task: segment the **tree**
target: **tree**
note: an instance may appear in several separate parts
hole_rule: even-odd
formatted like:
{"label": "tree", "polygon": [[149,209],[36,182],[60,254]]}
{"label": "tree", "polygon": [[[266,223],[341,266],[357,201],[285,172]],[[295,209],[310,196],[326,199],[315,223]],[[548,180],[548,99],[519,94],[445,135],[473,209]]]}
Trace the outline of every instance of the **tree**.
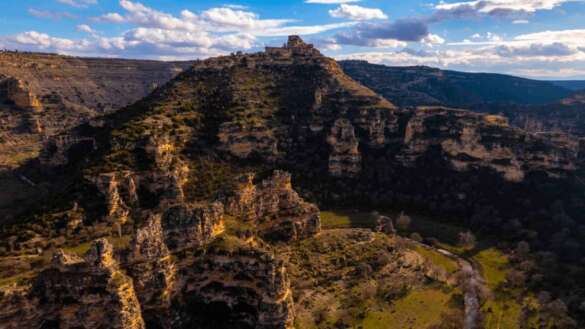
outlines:
{"label": "tree", "polygon": [[468,231],[467,232],[463,232],[459,233],[459,245],[465,248],[471,249],[475,247],[476,242],[476,238],[472,232]]}
{"label": "tree", "polygon": [[422,236],[419,233],[415,232],[410,235],[410,239],[418,242],[422,242],[423,240]]}
{"label": "tree", "polygon": [[528,242],[524,241],[520,241],[517,246],[516,251],[519,256],[524,257],[528,255],[530,251],[530,246]]}
{"label": "tree", "polygon": [[409,227],[411,223],[411,218],[403,212],[401,212],[401,213],[397,219],[396,222],[397,227],[401,230],[408,230]]}

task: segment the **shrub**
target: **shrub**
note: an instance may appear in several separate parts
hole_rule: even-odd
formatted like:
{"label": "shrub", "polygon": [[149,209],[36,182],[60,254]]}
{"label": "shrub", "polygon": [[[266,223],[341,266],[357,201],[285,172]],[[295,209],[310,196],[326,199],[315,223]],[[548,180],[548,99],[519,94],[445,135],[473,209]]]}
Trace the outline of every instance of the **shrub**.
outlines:
{"label": "shrub", "polygon": [[408,229],[410,226],[412,220],[411,219],[408,215],[404,214],[404,212],[401,212],[401,213],[397,219],[396,222],[397,227],[401,230],[408,230]]}

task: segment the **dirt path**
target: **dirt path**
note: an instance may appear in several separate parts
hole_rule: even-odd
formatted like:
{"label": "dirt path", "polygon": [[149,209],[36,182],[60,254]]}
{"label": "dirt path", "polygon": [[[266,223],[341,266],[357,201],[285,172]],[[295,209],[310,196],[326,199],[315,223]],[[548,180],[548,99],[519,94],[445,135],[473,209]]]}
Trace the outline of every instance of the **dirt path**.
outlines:
{"label": "dirt path", "polygon": [[480,292],[483,285],[485,285],[485,281],[480,271],[473,262],[445,250],[427,246],[428,247],[446,256],[457,260],[464,277],[463,287],[464,291],[465,317],[464,322],[464,329],[475,329],[480,327],[479,321],[480,321]]}
{"label": "dirt path", "polygon": [[458,264],[463,274],[464,281],[462,285],[464,292],[464,304],[465,308],[464,329],[476,329],[481,327],[479,322],[481,310],[480,301],[480,294],[481,288],[486,284],[480,270],[476,267],[475,263],[469,260],[443,249],[437,248],[408,239],[412,242],[424,248],[437,252],[455,260]]}

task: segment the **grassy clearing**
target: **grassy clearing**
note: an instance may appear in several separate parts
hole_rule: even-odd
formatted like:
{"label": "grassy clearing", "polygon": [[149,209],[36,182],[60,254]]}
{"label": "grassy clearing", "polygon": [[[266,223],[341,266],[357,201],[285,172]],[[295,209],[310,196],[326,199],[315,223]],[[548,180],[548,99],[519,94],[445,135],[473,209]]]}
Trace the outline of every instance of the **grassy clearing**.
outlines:
{"label": "grassy clearing", "polygon": [[372,312],[367,312],[365,319],[358,324],[357,328],[370,329],[406,329],[411,328],[413,329],[424,328],[441,323],[441,315],[448,312],[451,308],[449,304],[452,294],[436,288],[426,288],[412,291],[405,297],[395,302],[385,310]]}
{"label": "grassy clearing", "polygon": [[[423,215],[413,214],[408,213],[412,220],[409,229],[401,233],[407,234],[413,232],[417,232],[426,238],[434,237],[444,244],[439,247],[452,251],[461,251],[455,246],[457,242],[459,233],[467,230],[450,223],[443,223],[438,220],[429,218]],[[352,210],[333,210],[329,211],[321,211],[321,218],[323,229],[348,228],[372,228],[376,226],[376,219],[368,212]],[[383,211],[379,214],[395,219],[401,214],[397,211]]]}
{"label": "grassy clearing", "polygon": [[[125,235],[120,237],[108,237],[107,239],[112,243],[113,247],[117,250],[128,249],[132,240],[132,235]],[[75,246],[71,246],[63,248],[64,252],[71,253],[81,256],[87,253],[87,252],[91,247],[93,241],[88,241],[90,242],[85,242]]]}
{"label": "grassy clearing", "polygon": [[516,302],[516,296],[519,292],[508,289],[504,290],[502,286],[506,281],[506,275],[508,271],[509,263],[507,256],[500,251],[494,248],[489,248],[480,251],[472,257],[481,266],[486,283],[488,287],[494,294],[493,298],[487,300],[482,309],[485,316],[485,329],[494,329],[503,328],[512,329],[519,328],[519,320],[523,303]]}
{"label": "grassy clearing", "polygon": [[493,290],[497,290],[498,286],[506,281],[506,276],[508,264],[507,256],[503,254],[498,250],[494,248],[490,248],[481,251],[473,256],[472,258],[480,264],[482,268],[484,277],[489,288]]}
{"label": "grassy clearing", "polygon": [[434,251],[417,245],[414,250],[421,255],[426,259],[436,266],[443,268],[447,273],[454,273],[459,270],[459,266],[456,261],[451,258],[439,253]]}
{"label": "grassy clearing", "polygon": [[353,228],[372,228],[376,226],[375,218],[368,213],[364,212],[360,212],[348,210],[336,210],[334,211],[321,211],[321,217],[322,227],[326,229]]}
{"label": "grassy clearing", "polygon": [[5,287],[15,285],[19,285],[31,280],[37,276],[38,272],[39,271],[27,271],[29,272],[20,273],[20,274],[5,278],[0,278],[0,287]]}

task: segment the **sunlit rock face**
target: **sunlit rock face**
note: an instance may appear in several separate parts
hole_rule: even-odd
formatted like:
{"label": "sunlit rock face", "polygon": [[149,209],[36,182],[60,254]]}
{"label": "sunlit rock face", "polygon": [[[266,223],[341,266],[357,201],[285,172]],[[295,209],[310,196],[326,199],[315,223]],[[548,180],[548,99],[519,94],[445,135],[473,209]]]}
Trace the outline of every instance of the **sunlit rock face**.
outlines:
{"label": "sunlit rock face", "polygon": [[162,224],[166,244],[173,250],[185,249],[203,246],[211,241],[224,230],[224,223],[223,219],[224,213],[224,208],[221,203],[216,202],[211,204],[201,205],[191,205],[185,204],[174,206],[164,212],[162,220]]}
{"label": "sunlit rock face", "polygon": [[290,174],[282,171],[274,171],[271,177],[264,179],[258,184],[253,183],[254,175],[245,175],[239,178],[231,195],[226,201],[226,212],[231,215],[244,221],[257,223],[261,235],[268,239],[282,241],[297,240],[316,235],[320,230],[320,220],[319,211],[316,205],[304,201],[293,189]]}
{"label": "sunlit rock face", "polygon": [[407,124],[404,139],[405,148],[399,156],[402,162],[407,166],[411,165],[432,146],[440,146],[445,160],[449,162],[456,171],[463,171],[475,168],[489,168],[500,174],[506,180],[512,182],[522,182],[527,172],[538,170],[548,172],[552,175],[560,171],[571,171],[575,169],[579,146],[577,142],[565,136],[550,138],[526,133],[516,128],[509,127],[506,119],[498,116],[479,114],[442,108],[419,108]]}
{"label": "sunlit rock face", "polygon": [[133,280],[122,271],[114,257],[112,245],[105,239],[95,241],[87,253],[83,257],[67,254],[62,251],[56,252],[51,268],[41,272],[33,283],[30,291],[21,295],[20,303],[23,308],[17,313],[8,318],[2,323],[5,328],[22,328],[22,320],[32,327],[39,327],[47,326],[61,328],[95,328],[144,329],[145,325],[142,316],[141,306],[134,290]]}

